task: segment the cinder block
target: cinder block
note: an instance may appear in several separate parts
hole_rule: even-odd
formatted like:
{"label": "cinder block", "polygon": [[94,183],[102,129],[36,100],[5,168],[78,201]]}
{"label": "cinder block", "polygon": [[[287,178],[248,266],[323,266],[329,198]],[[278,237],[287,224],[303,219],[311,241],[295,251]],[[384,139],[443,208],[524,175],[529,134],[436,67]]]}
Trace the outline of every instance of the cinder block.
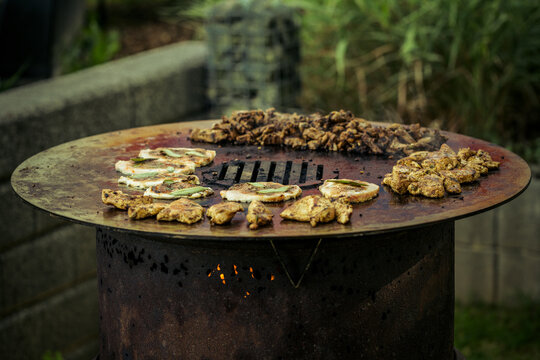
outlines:
{"label": "cinder block", "polygon": [[499,250],[499,274],[498,281],[499,297],[498,302],[506,304],[511,304],[519,300],[522,295],[536,300],[540,300],[540,252],[532,252],[525,250],[516,250],[505,248]]}
{"label": "cinder block", "polygon": [[495,302],[494,293],[494,279],[495,274],[494,271],[495,255],[492,249],[486,247],[460,246],[456,245],[455,262],[455,299],[465,303],[473,301],[482,301],[490,303]]}
{"label": "cinder block", "polygon": [[470,245],[474,244],[491,246],[494,242],[494,226],[496,213],[492,210],[470,217],[456,221],[455,229],[455,238],[456,244]]}
{"label": "cinder block", "polygon": [[94,278],[47,299],[31,307],[0,320],[0,358],[13,360],[40,359],[47,350],[67,353],[75,348],[94,342],[98,334],[98,326],[99,318],[98,311],[97,282]]}
{"label": "cinder block", "polygon": [[14,245],[22,240],[31,238],[34,234],[43,232],[66,223],[66,221],[59,218],[50,216],[44,212],[37,209],[26,203],[15,194],[9,182],[2,182],[0,185],[0,199],[2,199],[2,206],[0,206],[0,227],[2,231],[0,238],[0,250]]}
{"label": "cinder block", "polygon": [[205,106],[205,98],[204,93],[205,81],[204,75],[206,48],[204,44],[199,42],[185,42],[168,46],[87,69],[68,75],[39,82],[10,90],[0,94],[0,153],[11,155],[0,157],[0,177],[8,177],[15,168],[26,158],[52,146],[82,137],[137,126],[177,121],[186,115],[203,110]]}
{"label": "cinder block", "polygon": [[499,222],[498,223],[499,241],[502,246],[512,248],[530,250],[540,252],[540,179],[533,178],[527,190],[517,198],[497,209]]}
{"label": "cinder block", "polygon": [[0,273],[2,277],[0,285],[0,309],[6,311],[19,304],[30,301],[85,277],[92,276],[96,268],[95,241],[95,229],[80,225],[70,224],[32,241],[21,245],[0,254]]}

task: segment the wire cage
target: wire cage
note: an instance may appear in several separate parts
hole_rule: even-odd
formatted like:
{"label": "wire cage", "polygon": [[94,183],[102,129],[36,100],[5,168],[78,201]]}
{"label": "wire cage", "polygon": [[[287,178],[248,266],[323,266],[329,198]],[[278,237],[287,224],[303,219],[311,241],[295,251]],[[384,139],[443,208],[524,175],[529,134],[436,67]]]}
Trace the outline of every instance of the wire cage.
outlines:
{"label": "wire cage", "polygon": [[295,17],[295,10],[284,5],[268,1],[238,1],[234,0],[220,3],[211,9],[205,27],[208,37],[209,52],[208,61],[208,97],[213,111],[229,111],[235,109],[263,109],[271,107],[281,110],[294,108],[300,91],[300,77],[298,71],[300,56],[299,25]]}

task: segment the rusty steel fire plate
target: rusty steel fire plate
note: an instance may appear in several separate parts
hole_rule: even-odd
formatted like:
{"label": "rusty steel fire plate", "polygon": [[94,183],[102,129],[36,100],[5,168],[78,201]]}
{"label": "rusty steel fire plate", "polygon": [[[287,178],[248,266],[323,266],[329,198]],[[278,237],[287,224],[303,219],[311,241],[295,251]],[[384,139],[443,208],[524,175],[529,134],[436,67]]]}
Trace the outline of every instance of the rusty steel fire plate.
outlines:
{"label": "rusty steel fire plate", "polygon": [[188,138],[190,129],[210,127],[216,120],[175,123],[122,130],[84,138],[53,147],[26,160],[14,171],[11,182],[14,189],[26,202],[53,214],[83,224],[149,236],[156,235],[162,239],[189,238],[232,240],[247,239],[337,237],[347,237],[351,235],[373,234],[454,220],[488,210],[513,199],[526,189],[531,179],[531,172],[526,162],[515,154],[499,146],[477,139],[453,133],[443,132],[448,138],[447,144],[455,150],[465,147],[487,150],[501,164],[499,169],[471,184],[463,184],[463,192],[458,195],[447,195],[439,200],[409,195],[397,195],[381,184],[379,196],[368,202],[356,205],[349,224],[343,225],[335,222],[312,227],[308,224],[281,219],[278,213],[293,201],[269,205],[274,214],[273,224],[254,231],[248,229],[245,213],[237,213],[231,224],[223,226],[211,225],[208,219],[192,225],[169,222],[159,222],[154,218],[142,220],[130,220],[125,212],[103,204],[101,200],[101,190],[107,188],[138,194],[143,193],[117,184],[118,175],[114,167],[116,161],[136,157],[140,149],[151,147],[199,147],[216,150],[217,155],[213,163],[196,171],[203,184],[209,184],[215,191],[215,195],[196,202],[206,207],[221,201],[219,191],[236,181],[261,181],[272,175],[277,179],[300,185],[303,189],[303,195],[318,194],[317,186],[325,178],[352,178],[380,184],[384,175],[390,172],[397,159],[341,153],[307,151],[298,151],[270,146],[262,147],[192,143]]}

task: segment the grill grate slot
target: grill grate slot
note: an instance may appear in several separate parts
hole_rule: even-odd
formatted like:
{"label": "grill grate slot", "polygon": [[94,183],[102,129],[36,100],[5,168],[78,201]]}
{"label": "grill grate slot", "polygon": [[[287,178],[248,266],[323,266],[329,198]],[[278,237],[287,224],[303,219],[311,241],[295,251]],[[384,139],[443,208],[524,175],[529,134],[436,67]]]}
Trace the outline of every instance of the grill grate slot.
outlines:
{"label": "grill grate slot", "polygon": [[240,180],[242,176],[242,174],[245,164],[244,162],[241,162],[237,164],[237,168],[235,177],[234,178],[234,182],[236,183],[240,182]]}
{"label": "grill grate slot", "polygon": [[254,165],[252,173],[249,181],[252,182],[256,182],[258,177],[259,170],[261,165],[261,163],[260,161],[256,161]]}
{"label": "grill grate slot", "polygon": [[227,163],[223,163],[220,170],[218,177],[218,180],[223,180],[225,177],[228,169],[228,165]]}
{"label": "grill grate slot", "polygon": [[287,185],[289,184],[289,180],[291,175],[292,165],[293,165],[292,161],[287,161],[285,167],[283,175],[283,180],[282,184]]}
{"label": "grill grate slot", "polygon": [[267,178],[266,181],[273,181],[275,171],[276,167],[276,162],[272,161],[271,163],[270,161],[270,165]]}
{"label": "grill grate slot", "polygon": [[306,162],[302,162],[301,167],[300,173],[299,180],[298,182],[301,184],[305,183],[306,181],[308,167],[308,163]]}
{"label": "grill grate slot", "polygon": [[317,165],[306,162],[283,161],[279,162],[273,161],[259,161],[247,162],[235,160],[204,171],[202,173],[204,182],[208,184],[213,184],[224,187],[229,187],[236,183],[255,182],[263,182],[268,181],[281,183],[285,185],[293,184],[297,184],[306,189],[318,186],[322,177],[330,174],[324,174],[325,169],[322,164]]}
{"label": "grill grate slot", "polygon": [[318,166],[317,164],[316,180],[320,180],[322,179],[324,170],[324,166],[321,164],[319,164]]}

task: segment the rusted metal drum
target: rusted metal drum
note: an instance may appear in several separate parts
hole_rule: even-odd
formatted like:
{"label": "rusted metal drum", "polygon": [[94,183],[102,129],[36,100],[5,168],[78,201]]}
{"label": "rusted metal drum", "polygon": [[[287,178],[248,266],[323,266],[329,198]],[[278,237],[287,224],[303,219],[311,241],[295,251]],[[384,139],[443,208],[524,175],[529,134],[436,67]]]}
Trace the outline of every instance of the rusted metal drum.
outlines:
{"label": "rusted metal drum", "polygon": [[[206,220],[190,225],[146,219],[130,221],[125,212],[105,205],[100,200],[101,189],[119,189],[114,163],[137,156],[139,150],[148,147],[202,147],[218,151],[214,163],[195,172],[202,182],[214,188],[215,195],[197,201],[204,207],[220,202],[219,191],[235,182],[272,180],[301,186],[304,195],[316,194],[321,179],[347,178],[379,183],[397,160],[388,158],[293,150],[271,147],[194,144],[188,138],[190,128],[211,126],[212,120],[131,129],[84,138],[49,149],[27,160],[16,169],[12,177],[13,189],[27,202],[52,214],[97,228],[97,253],[101,334],[100,359],[435,359],[453,359],[454,263],[454,221],[496,207],[518,196],[530,184],[531,172],[525,161],[508,150],[481,140],[444,131],[453,150],[465,147],[487,150],[501,164],[500,169],[474,183],[465,185],[461,194],[432,199],[397,194],[382,186],[377,198],[355,206],[350,223],[345,225],[335,222],[312,227],[308,224],[282,220],[278,215],[287,204],[269,205],[274,215],[272,224],[253,231],[248,228],[245,214],[237,214],[230,225],[214,226]],[[123,187],[124,192],[138,193]]]}
{"label": "rusted metal drum", "polygon": [[326,359],[453,359],[454,267],[454,222],[446,222],[412,230],[334,240],[329,239],[305,241],[281,239],[272,243],[265,241],[254,242],[190,241],[167,242],[106,229],[97,229],[97,247],[101,338],[100,359]]}

